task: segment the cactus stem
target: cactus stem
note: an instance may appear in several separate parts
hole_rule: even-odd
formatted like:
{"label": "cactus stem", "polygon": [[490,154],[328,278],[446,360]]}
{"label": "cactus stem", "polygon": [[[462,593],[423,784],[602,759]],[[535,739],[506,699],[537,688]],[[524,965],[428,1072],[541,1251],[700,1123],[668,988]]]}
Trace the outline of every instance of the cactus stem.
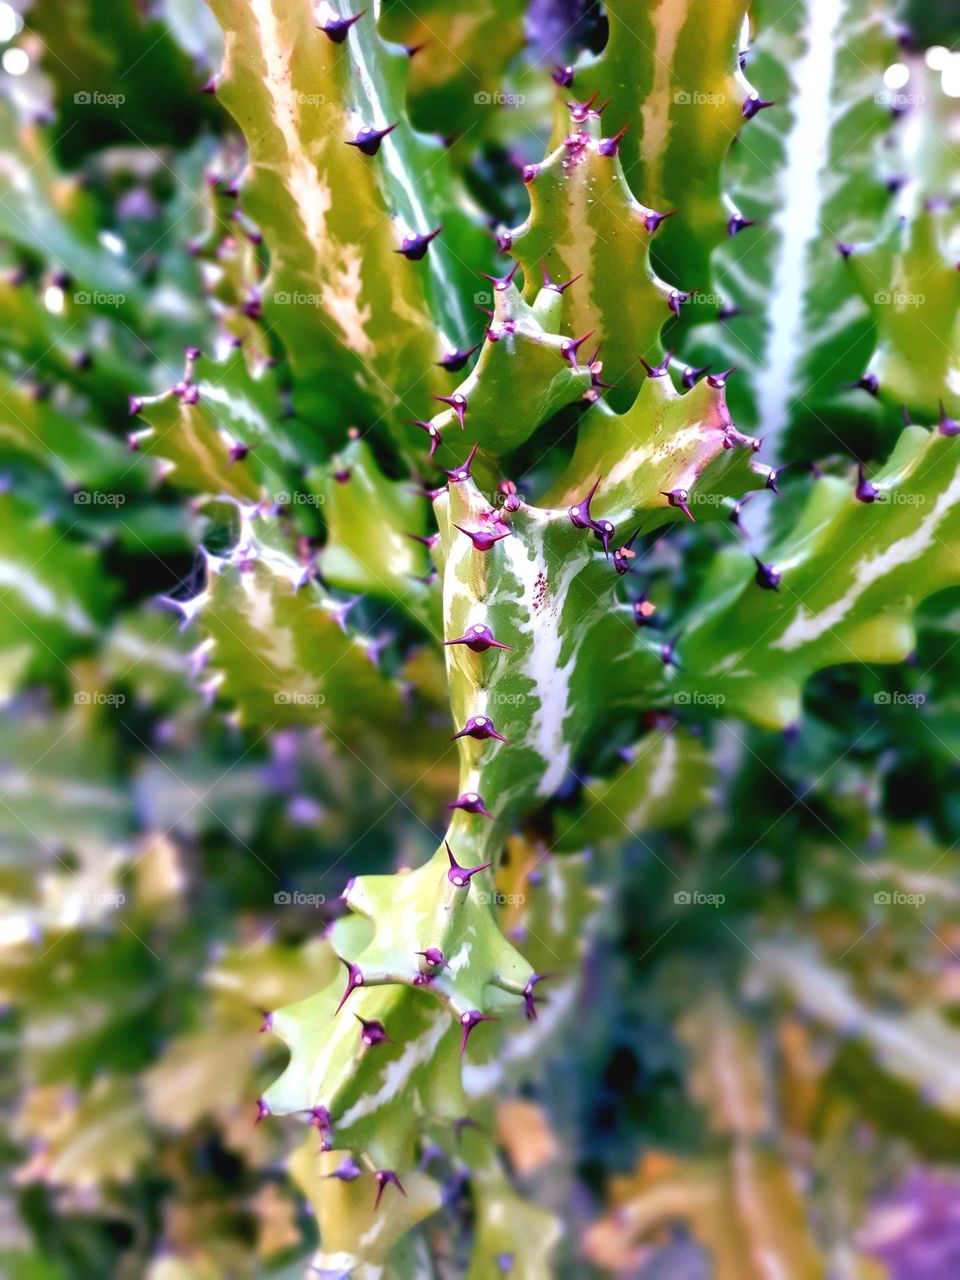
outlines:
{"label": "cactus stem", "polygon": [[444,641],[445,646],[464,644],[474,652],[481,653],[491,648],[509,650],[511,647],[496,640],[490,628],[482,624],[474,624],[464,635],[454,639]]}
{"label": "cactus stem", "polygon": [[342,963],[346,966],[348,973],[347,987],[334,1013],[338,1014],[350,996],[358,988],[364,985],[365,980],[359,966],[341,957]]}
{"label": "cactus stem", "polygon": [[444,229],[440,226],[428,233],[415,233],[405,236],[399,249],[393,251],[412,261],[418,261],[423,259],[433,239]]}
{"label": "cactus stem", "polygon": [[490,718],[482,715],[468,718],[464,727],[451,737],[451,741],[464,737],[469,737],[480,740],[493,739],[506,743],[510,741],[496,731]]}
{"label": "cactus stem", "polygon": [[361,127],[354,138],[346,140],[345,144],[355,147],[363,154],[367,156],[375,156],[379,150],[382,140],[397,127],[396,122],[381,129],[370,126]]}
{"label": "cactus stem", "polygon": [[334,44],[342,44],[346,39],[352,26],[365,14],[366,10],[361,10],[355,14],[345,17],[333,16],[322,22],[318,22],[318,27]]}
{"label": "cactus stem", "polygon": [[448,803],[447,808],[462,810],[469,813],[476,814],[492,819],[493,816],[486,807],[482,798],[477,792],[464,792],[454,801]]}

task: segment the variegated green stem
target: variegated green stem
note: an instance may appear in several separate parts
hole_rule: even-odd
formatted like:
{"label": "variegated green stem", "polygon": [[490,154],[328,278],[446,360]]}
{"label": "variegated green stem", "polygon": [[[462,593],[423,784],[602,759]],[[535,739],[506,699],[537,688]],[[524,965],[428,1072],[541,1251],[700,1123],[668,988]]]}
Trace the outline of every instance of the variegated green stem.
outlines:
{"label": "variegated green stem", "polygon": [[[316,5],[309,0],[210,0],[225,33],[226,54],[218,92],[248,138],[252,175],[243,199],[271,248],[271,278],[265,289],[264,309],[283,340],[306,396],[312,386],[339,414],[369,423],[386,417],[397,442],[407,449],[417,436],[406,420],[424,416],[431,394],[445,390],[445,378],[433,363],[469,333],[470,321],[464,307],[467,284],[465,263],[484,260],[480,236],[456,206],[440,145],[415,134],[406,118],[403,99],[408,55],[379,38],[373,8],[341,30],[337,25],[355,14],[343,0]],[[420,252],[414,241],[441,227],[443,233]],[[379,141],[360,131],[389,129]]]}

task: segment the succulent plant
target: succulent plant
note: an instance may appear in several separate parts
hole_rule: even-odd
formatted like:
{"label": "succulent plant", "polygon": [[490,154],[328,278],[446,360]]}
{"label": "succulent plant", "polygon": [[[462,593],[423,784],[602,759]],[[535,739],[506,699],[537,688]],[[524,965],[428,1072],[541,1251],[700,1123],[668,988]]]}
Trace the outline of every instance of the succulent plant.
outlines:
{"label": "succulent plant", "polygon": [[[0,640],[2,691],[12,709],[2,751],[5,932],[0,968],[22,1093],[9,1118],[31,1242],[10,1250],[12,1275],[429,1277],[632,1273],[661,1250],[663,1225],[682,1221],[719,1276],[826,1274],[885,1198],[939,1195],[938,1174],[904,1168],[900,1140],[920,1159],[957,1158],[954,1035],[932,972],[949,932],[950,780],[956,749],[952,592],[959,584],[955,107],[884,1],[818,4],[607,4],[600,50],[557,36],[557,12],[503,0],[457,15],[432,2],[355,8],[342,0],[213,0],[197,25],[181,6],[72,0],[66,24],[41,0],[26,17],[44,111],[13,96],[0,113],[0,311]],[[94,107],[112,94],[138,150],[102,146]],[[925,931],[877,914],[899,894],[937,902]],[[120,91],[141,60],[170,100],[170,120],[153,120],[142,86]],[[799,1189],[798,1170],[844,1192],[826,1206]],[[523,49],[526,30],[562,60],[551,74]],[[880,1232],[862,1249],[899,1260],[923,1241],[886,1247]],[[890,63],[914,88],[889,102]],[[888,1118],[892,1098],[917,1118],[913,1129]]]}

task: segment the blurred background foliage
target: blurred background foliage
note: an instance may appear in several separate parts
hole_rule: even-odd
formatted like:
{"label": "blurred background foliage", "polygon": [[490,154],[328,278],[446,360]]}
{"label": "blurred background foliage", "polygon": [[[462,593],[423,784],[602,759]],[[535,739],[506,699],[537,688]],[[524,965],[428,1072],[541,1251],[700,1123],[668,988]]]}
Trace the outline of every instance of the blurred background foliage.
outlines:
{"label": "blurred background foliage", "polygon": [[[220,65],[220,32],[205,6],[181,0],[38,0],[29,10],[0,4],[3,59],[0,140],[0,687],[5,703],[0,745],[0,1054],[2,1058],[0,1273],[14,1280],[202,1280],[303,1276],[317,1238],[307,1199],[288,1173],[296,1126],[254,1124],[255,1100],[284,1063],[283,1047],[260,1032],[265,1012],[325,986],[337,965],[325,935],[348,875],[418,864],[437,843],[442,803],[456,788],[442,667],[403,608],[367,589],[350,614],[370,671],[397,677],[425,710],[424,740],[338,742],[306,724],[225,708],[179,607],[203,575],[198,543],[215,555],[237,518],[229,502],[197,503],[203,449],[160,467],[152,445],[172,429],[159,409],[132,450],[129,399],[159,394],[183,377],[185,348],[214,349],[226,335],[244,342],[222,381],[252,390],[264,421],[254,462],[285,493],[305,564],[325,548],[324,468],[350,426],[311,392],[299,400],[284,349],[255,306],[266,251],[236,200],[244,153],[234,126],[205,85]],[[946,591],[923,606],[915,655],[897,668],[834,667],[808,684],[802,723],[779,735],[678,707],[676,715],[627,716],[581,766],[589,782],[564,794],[547,834],[534,825],[516,837],[502,873],[504,932],[534,952],[557,884],[569,890],[551,945],[583,959],[582,983],[535,1050],[508,1051],[494,1128],[517,1191],[565,1223],[552,1267],[557,1275],[739,1280],[752,1275],[943,1278],[960,1273],[960,791],[958,787],[960,596]],[[460,191],[491,225],[520,221],[527,208],[519,167],[541,158],[551,109],[550,65],[604,47],[602,6],[498,0],[476,7],[387,1],[380,30],[402,45],[430,41],[411,63],[408,106],[417,128],[444,135]],[[692,594],[719,533],[681,529],[646,550],[645,587],[665,618]],[[454,1155],[444,1173],[444,1206],[421,1226],[438,1276],[464,1275],[467,1243],[479,1228],[465,1208],[466,1165]],[[849,399],[838,376],[832,425],[866,457],[887,452],[891,417]],[[958,38],[955,5],[913,4],[914,57]],[[772,35],[789,39],[789,15],[774,14],[750,72],[764,96],[778,97]],[[683,338],[691,354],[724,350],[713,320]],[[795,510],[808,479],[801,467],[784,474],[782,511]],[[476,88],[525,97],[511,113],[478,106]],[[819,447],[798,423],[785,457],[813,461]],[[672,786],[651,801],[651,777],[669,756]],[[239,441],[226,412],[196,427]],[[729,184],[745,181],[743,158],[730,154]]]}

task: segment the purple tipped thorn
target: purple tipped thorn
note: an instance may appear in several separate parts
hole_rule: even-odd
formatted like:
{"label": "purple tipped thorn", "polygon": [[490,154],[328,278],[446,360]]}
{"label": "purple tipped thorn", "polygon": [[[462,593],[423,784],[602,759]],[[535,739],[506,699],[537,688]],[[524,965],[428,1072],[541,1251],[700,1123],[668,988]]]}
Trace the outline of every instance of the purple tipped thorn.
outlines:
{"label": "purple tipped thorn", "polygon": [[143,409],[144,401],[141,397],[131,395],[128,399],[129,415],[135,416],[139,415]]}
{"label": "purple tipped thorn", "polygon": [[468,403],[467,398],[457,391],[451,396],[433,396],[432,398],[453,408],[457,416],[461,429],[464,429],[464,420],[468,407]]}
{"label": "purple tipped thorn", "polygon": [[480,872],[492,866],[491,862],[471,868],[461,866],[457,861],[448,843],[444,841],[448,856],[449,868],[446,874],[449,882],[458,888],[467,888],[472,877]]}
{"label": "purple tipped thorn", "polygon": [[510,535],[510,529],[506,527],[499,527],[495,529],[488,529],[470,530],[458,525],[454,525],[458,530],[470,538],[475,549],[481,552],[488,552],[497,542]]}
{"label": "purple tipped thorn", "polygon": [[603,519],[598,521],[592,526],[594,534],[600,541],[603,546],[605,555],[609,557],[609,544],[616,531],[612,522]]}
{"label": "purple tipped thorn", "polygon": [[960,434],[960,423],[950,417],[946,412],[943,400],[939,402],[940,414],[938,429],[940,434],[946,437],[951,438]]}
{"label": "purple tipped thorn", "polygon": [[700,286],[695,289],[687,291],[676,290],[672,290],[667,301],[668,308],[678,317],[680,316],[681,307],[696,293]]}
{"label": "purple tipped thorn", "polygon": [[670,491],[660,491],[662,495],[666,497],[670,506],[682,511],[688,520],[692,522],[696,522],[688,506],[689,496],[689,492],[685,489],[681,488],[677,488]]}
{"label": "purple tipped thorn", "polygon": [[459,796],[457,800],[448,803],[447,809],[458,809],[469,813],[476,814],[489,818],[493,817],[486,807],[482,798],[477,792],[465,792]]}
{"label": "purple tipped thorn", "polygon": [[479,350],[482,345],[482,341],[467,349],[456,348],[445,354],[437,364],[449,372],[458,372],[464,367],[469,358]]}
{"label": "purple tipped thorn", "polygon": [[430,444],[429,457],[432,459],[440,442],[440,434],[438,430],[432,422],[419,420],[410,420],[412,425],[415,425],[427,432],[430,438]]}
{"label": "purple tipped thorn", "polygon": [[684,387],[689,390],[694,386],[702,375],[709,372],[711,365],[698,367],[692,366],[687,366],[683,372],[681,380]]}
{"label": "purple tipped thorn", "polygon": [[526,185],[534,181],[540,172],[540,166],[537,164],[529,164],[522,167],[522,180]]}
{"label": "purple tipped thorn", "polygon": [[635,558],[636,554],[632,549],[632,545],[638,535],[638,529],[624,545],[614,551],[613,561],[615,570],[618,576],[622,576],[630,572],[630,561]]}
{"label": "purple tipped thorn", "polygon": [[645,627],[653,625],[653,617],[656,611],[656,606],[651,603],[644,593],[637,600],[633,602],[633,611],[635,624],[639,627]]}
{"label": "purple tipped thorn", "polygon": [[671,350],[664,357],[660,364],[656,365],[651,365],[641,356],[640,361],[647,373],[648,377],[652,379],[667,376],[670,363],[674,354]]}
{"label": "purple tipped thorn", "polygon": [[396,1173],[391,1170],[377,1170],[374,1175],[377,1183],[377,1191],[374,1209],[379,1209],[380,1202],[386,1185],[394,1185],[406,1197],[406,1192]]}
{"label": "purple tipped thorn", "polygon": [[246,444],[237,440],[231,445],[229,450],[230,464],[242,461],[248,456],[251,451],[252,446]]}
{"label": "purple tipped thorn", "polygon": [[354,991],[363,985],[365,980],[359,966],[341,957],[342,962],[346,966],[348,973],[347,987],[335,1011],[335,1014],[340,1012],[347,1000]]}
{"label": "purple tipped thorn", "polygon": [[465,462],[460,466],[452,470],[447,470],[446,473],[451,483],[459,483],[467,481],[471,478],[471,465],[476,455],[479,446],[476,442],[470,452]]}
{"label": "purple tipped thorn", "polygon": [[782,467],[779,468],[769,467],[765,481],[765,488],[769,489],[780,497],[780,491],[777,483],[780,473],[786,468]]}
{"label": "purple tipped thorn", "polygon": [[443,230],[442,225],[429,233],[417,233],[405,236],[399,249],[393,251],[412,261],[418,261],[424,258],[431,242]]}
{"label": "purple tipped thorn", "polygon": [[334,1171],[326,1176],[332,1178],[336,1178],[341,1181],[349,1183],[354,1181],[362,1175],[362,1169],[351,1157],[347,1156],[340,1163]]}
{"label": "purple tipped thorn", "polygon": [[481,653],[491,648],[509,650],[511,647],[496,640],[490,628],[482,624],[474,624],[463,636],[450,640],[444,641],[445,646],[464,644],[475,653]]}
{"label": "purple tipped thorn", "polygon": [[375,156],[379,150],[382,140],[397,127],[396,122],[381,129],[368,126],[360,128],[354,139],[346,140],[346,144],[355,147],[366,156]]}
{"label": "purple tipped thorn", "polygon": [[618,154],[620,142],[629,128],[629,124],[622,127],[616,134],[609,138],[602,138],[598,144],[598,153],[605,157],[612,157]]}
{"label": "purple tipped thorn", "polygon": [[471,737],[479,740],[488,739],[495,739],[505,743],[509,741],[496,731],[489,717],[481,716],[469,717],[463,729],[452,735],[451,740],[456,740],[463,737]]}
{"label": "purple tipped thorn", "polygon": [[426,949],[415,953],[422,957],[429,966],[438,967],[447,967],[442,951],[438,948],[434,947],[429,947]]}
{"label": "purple tipped thorn", "polygon": [[483,1014],[478,1010],[470,1010],[461,1015],[460,1020],[462,1031],[460,1050],[461,1057],[466,1049],[470,1035],[479,1024],[486,1021],[496,1021],[495,1017]]}
{"label": "purple tipped thorn", "polygon": [[724,388],[729,377],[737,370],[737,366],[731,366],[731,367],[715,375],[711,374],[707,376],[707,384],[711,387],[718,390]]}
{"label": "purple tipped thorn", "polygon": [[382,1023],[376,1020],[366,1020],[358,1015],[354,1015],[361,1026],[361,1039],[364,1044],[370,1047],[391,1041]]}
{"label": "purple tipped thorn", "polygon": [[537,1013],[535,1001],[535,988],[538,983],[552,977],[550,973],[540,974],[533,973],[529,979],[522,994],[527,1018],[532,1021],[537,1020]]}
{"label": "purple tipped thorn", "polygon": [[323,22],[318,24],[318,29],[324,32],[333,43],[342,44],[346,39],[351,27],[366,13],[364,9],[349,17],[333,17]]}
{"label": "purple tipped thorn", "polygon": [[568,508],[568,516],[575,528],[582,529],[594,529],[594,523],[591,513],[590,507],[602,478],[598,478],[594,483],[585,498]]}
{"label": "purple tipped thorn", "polygon": [[852,385],[855,388],[864,390],[876,398],[879,388],[879,379],[874,373],[867,372]]}
{"label": "purple tipped thorn", "polygon": [[742,114],[746,120],[751,120],[761,111],[775,105],[774,101],[768,101],[762,100],[758,94],[754,92],[749,95],[743,103]]}
{"label": "purple tipped thorn", "polygon": [[855,495],[858,500],[865,503],[871,503],[875,502],[880,494],[880,491],[877,486],[867,479],[863,464],[858,464],[858,482],[855,491]]}
{"label": "purple tipped thorn", "polygon": [[580,346],[592,336],[595,330],[590,330],[579,338],[575,339],[568,338],[563,341],[560,347],[560,351],[563,357],[568,360],[574,369],[579,368],[577,356]]}
{"label": "purple tipped thorn", "polygon": [[203,94],[212,95],[216,95],[218,88],[218,83],[216,74],[212,74],[201,88],[199,92]]}
{"label": "purple tipped thorn", "polygon": [[663,222],[667,219],[676,215],[678,211],[674,209],[665,213],[661,213],[656,211],[648,209],[644,211],[643,218],[646,230],[651,234],[655,233]]}
{"label": "purple tipped thorn", "polygon": [[728,221],[727,226],[727,233],[729,237],[734,237],[744,230],[748,228],[756,225],[756,221],[748,218],[738,212],[732,215]]}
{"label": "purple tipped thorn", "polygon": [[492,283],[495,291],[502,292],[506,290],[512,282],[520,266],[519,259],[514,264],[507,276],[495,277],[483,272],[479,272],[478,274]]}
{"label": "purple tipped thorn", "polygon": [[560,88],[568,88],[572,86],[574,82],[574,69],[570,66],[565,66],[557,64],[552,73],[552,79]]}
{"label": "purple tipped thorn", "polygon": [[273,1027],[273,1013],[269,1011],[262,1011],[263,1016],[263,1020],[259,1030],[261,1034],[272,1031]]}
{"label": "purple tipped thorn", "polygon": [[844,259],[848,261],[855,251],[855,246],[851,244],[840,241],[836,246],[837,250]]}
{"label": "purple tipped thorn", "polygon": [[566,104],[574,121],[578,123],[584,122],[591,113],[594,103],[599,95],[599,90],[592,94],[590,98],[584,102],[571,101]]}
{"label": "purple tipped thorn", "polygon": [[499,252],[506,254],[512,249],[513,239],[510,229],[500,226],[492,233]]}
{"label": "purple tipped thorn", "polygon": [[425,546],[428,550],[432,550],[440,538],[440,534],[424,535],[417,535],[410,533],[405,533],[405,537],[418,542]]}
{"label": "purple tipped thorn", "polygon": [[543,280],[543,288],[548,289],[562,295],[566,289],[575,283],[581,278],[581,273],[564,282],[557,282],[552,280],[544,262],[541,262],[541,269]]}
{"label": "purple tipped thorn", "polygon": [[757,568],[755,576],[755,581],[757,585],[766,590],[779,590],[781,575],[773,566],[765,564],[759,558],[754,557]]}
{"label": "purple tipped thorn", "polygon": [[257,1099],[257,1114],[253,1124],[260,1124],[263,1120],[271,1115],[270,1109],[263,1098]]}

